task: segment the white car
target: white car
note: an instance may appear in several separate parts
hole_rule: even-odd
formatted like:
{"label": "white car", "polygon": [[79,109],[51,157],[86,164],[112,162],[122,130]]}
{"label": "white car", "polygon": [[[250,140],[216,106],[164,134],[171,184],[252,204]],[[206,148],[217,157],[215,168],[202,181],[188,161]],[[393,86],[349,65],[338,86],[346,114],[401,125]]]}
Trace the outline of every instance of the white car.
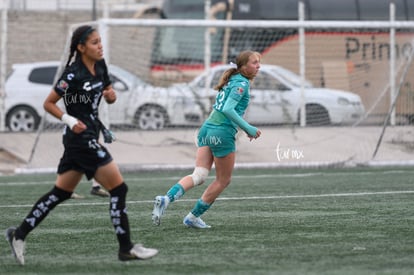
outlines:
{"label": "white car", "polygon": [[[170,125],[187,126],[199,126],[203,119],[202,107],[196,103],[191,92],[152,86],[146,83],[128,71],[113,65],[108,65],[113,87],[117,92],[117,100],[115,104],[109,105],[108,120],[111,125],[122,124],[131,124],[143,130],[158,130]],[[6,95],[5,99],[6,125],[11,131],[33,131],[37,129],[41,119],[44,114],[43,103],[52,88],[56,72],[60,64],[56,61],[21,64],[14,64],[12,72],[7,79],[5,87]],[[52,123],[60,122],[50,115],[45,117]]]}
{"label": "white car", "polygon": [[[262,64],[259,72],[253,82],[251,90],[251,97],[250,104],[244,117],[249,123],[265,125],[275,124],[300,123],[301,95],[301,78],[296,74],[279,66]],[[306,109],[306,125],[352,124],[360,119],[364,114],[365,110],[359,95],[349,92],[325,88],[319,88],[313,87],[309,81],[305,81],[304,86],[304,97]],[[188,84],[176,84],[175,87],[181,91],[189,89],[194,93],[198,93],[201,97],[206,96],[215,97],[216,91],[212,90],[225,70],[229,69],[231,65],[220,65],[212,67],[208,76],[204,73],[197,77]],[[207,78],[209,90],[205,90]]]}

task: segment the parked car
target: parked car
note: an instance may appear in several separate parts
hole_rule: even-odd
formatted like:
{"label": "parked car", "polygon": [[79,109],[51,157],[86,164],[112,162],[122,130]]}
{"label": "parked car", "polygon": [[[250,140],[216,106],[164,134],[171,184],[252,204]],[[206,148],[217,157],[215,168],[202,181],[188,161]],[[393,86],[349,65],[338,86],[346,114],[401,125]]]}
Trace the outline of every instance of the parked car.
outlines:
{"label": "parked car", "polygon": [[[158,130],[170,125],[191,126],[196,126],[201,124],[203,117],[202,108],[195,102],[192,93],[188,91],[151,86],[133,74],[115,65],[108,65],[113,87],[117,92],[117,102],[109,106],[108,116],[110,124],[132,124],[144,130]],[[7,79],[5,87],[6,95],[5,100],[6,126],[12,131],[33,131],[37,129],[44,113],[43,103],[52,88],[55,75],[60,63],[56,61],[22,64],[14,64],[12,72]],[[48,114],[46,122],[60,122]]]}
{"label": "parked car", "polygon": [[[293,72],[279,66],[262,64],[259,72],[253,82],[251,90],[251,101],[244,117],[251,123],[256,124],[275,124],[300,123],[301,95],[301,77]],[[365,110],[361,100],[360,96],[354,93],[326,88],[316,88],[308,81],[304,81],[304,98],[306,109],[306,125],[348,124],[354,123],[364,115]],[[188,89],[202,97],[203,96],[215,97],[216,93],[213,88],[218,82],[222,74],[225,70],[229,69],[231,65],[220,65],[212,67],[208,76],[205,72],[189,83],[185,84],[181,83],[174,86],[181,91]],[[210,89],[206,91],[206,81],[207,85]]]}

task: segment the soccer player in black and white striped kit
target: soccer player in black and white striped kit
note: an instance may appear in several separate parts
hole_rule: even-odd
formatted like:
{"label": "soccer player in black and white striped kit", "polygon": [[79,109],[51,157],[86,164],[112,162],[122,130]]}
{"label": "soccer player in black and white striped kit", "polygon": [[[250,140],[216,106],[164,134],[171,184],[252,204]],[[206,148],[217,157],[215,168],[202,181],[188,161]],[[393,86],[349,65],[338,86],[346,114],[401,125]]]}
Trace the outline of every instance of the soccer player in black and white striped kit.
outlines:
{"label": "soccer player in black and white striped kit", "polygon": [[[16,260],[22,265],[24,264],[25,240],[27,236],[57,205],[70,198],[76,187],[84,175],[89,179],[95,178],[110,194],[110,216],[119,244],[118,258],[122,261],[138,259],[149,259],[158,253],[158,249],[148,248],[132,243],[128,218],[126,211],[126,196],[128,188],[123,179],[118,167],[105,147],[98,142],[101,131],[107,142],[111,142],[111,133],[103,126],[98,116],[98,108],[102,97],[110,104],[116,102],[116,94],[111,85],[106,64],[103,58],[103,50],[100,36],[97,30],[91,26],[86,25],[77,28],[73,33],[71,43],[69,57],[64,71],[45,101],[44,106],[45,110],[66,124],[63,135],[64,152],[57,169],[57,178],[54,187],[39,199],[18,227],[11,227],[6,230],[6,236]],[[66,114],[56,103],[62,99],[65,106]]]}

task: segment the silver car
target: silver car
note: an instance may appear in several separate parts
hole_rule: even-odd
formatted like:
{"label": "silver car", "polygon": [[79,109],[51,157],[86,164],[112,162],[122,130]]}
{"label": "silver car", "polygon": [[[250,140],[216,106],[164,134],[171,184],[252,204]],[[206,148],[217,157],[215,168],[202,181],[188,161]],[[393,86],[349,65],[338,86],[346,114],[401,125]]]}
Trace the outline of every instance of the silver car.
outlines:
{"label": "silver car", "polygon": [[[113,86],[117,93],[117,102],[109,106],[108,118],[111,125],[122,124],[132,125],[144,130],[158,130],[170,125],[185,126],[199,126],[203,119],[202,107],[196,103],[191,92],[182,91],[151,86],[133,74],[115,65],[109,65],[109,71]],[[51,90],[55,75],[60,63],[55,61],[20,64],[14,64],[13,69],[6,82],[5,88],[6,94],[5,103],[6,119],[5,123],[10,131],[33,131],[37,129],[44,114],[43,102]],[[60,122],[48,114],[46,122]]]}
{"label": "silver car", "polygon": [[[275,124],[300,123],[301,95],[301,78],[296,74],[286,69],[279,66],[262,64],[259,72],[252,85],[251,92],[251,101],[245,115],[246,120],[252,123],[266,125]],[[360,96],[354,93],[326,88],[319,88],[313,87],[309,81],[305,81],[304,86],[304,96],[306,115],[306,125],[352,124],[356,122],[365,114],[365,109],[362,103]],[[202,97],[207,96],[214,99],[216,92],[212,88],[218,83],[219,79],[224,71],[230,68],[230,65],[220,65],[211,68],[209,74],[204,73],[197,77],[189,83],[175,85],[176,88],[182,91],[188,89]],[[209,87],[206,92],[205,86]]]}

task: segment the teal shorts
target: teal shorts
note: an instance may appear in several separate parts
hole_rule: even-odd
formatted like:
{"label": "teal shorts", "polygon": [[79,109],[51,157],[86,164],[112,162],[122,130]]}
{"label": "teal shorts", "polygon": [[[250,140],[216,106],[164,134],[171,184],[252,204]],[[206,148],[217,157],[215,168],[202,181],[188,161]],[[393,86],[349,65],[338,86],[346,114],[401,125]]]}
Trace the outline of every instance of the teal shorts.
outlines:
{"label": "teal shorts", "polygon": [[224,157],[236,150],[235,145],[235,138],[237,130],[232,127],[228,127],[203,124],[199,130],[197,138],[197,143],[198,147],[208,146],[211,150],[214,157]]}

